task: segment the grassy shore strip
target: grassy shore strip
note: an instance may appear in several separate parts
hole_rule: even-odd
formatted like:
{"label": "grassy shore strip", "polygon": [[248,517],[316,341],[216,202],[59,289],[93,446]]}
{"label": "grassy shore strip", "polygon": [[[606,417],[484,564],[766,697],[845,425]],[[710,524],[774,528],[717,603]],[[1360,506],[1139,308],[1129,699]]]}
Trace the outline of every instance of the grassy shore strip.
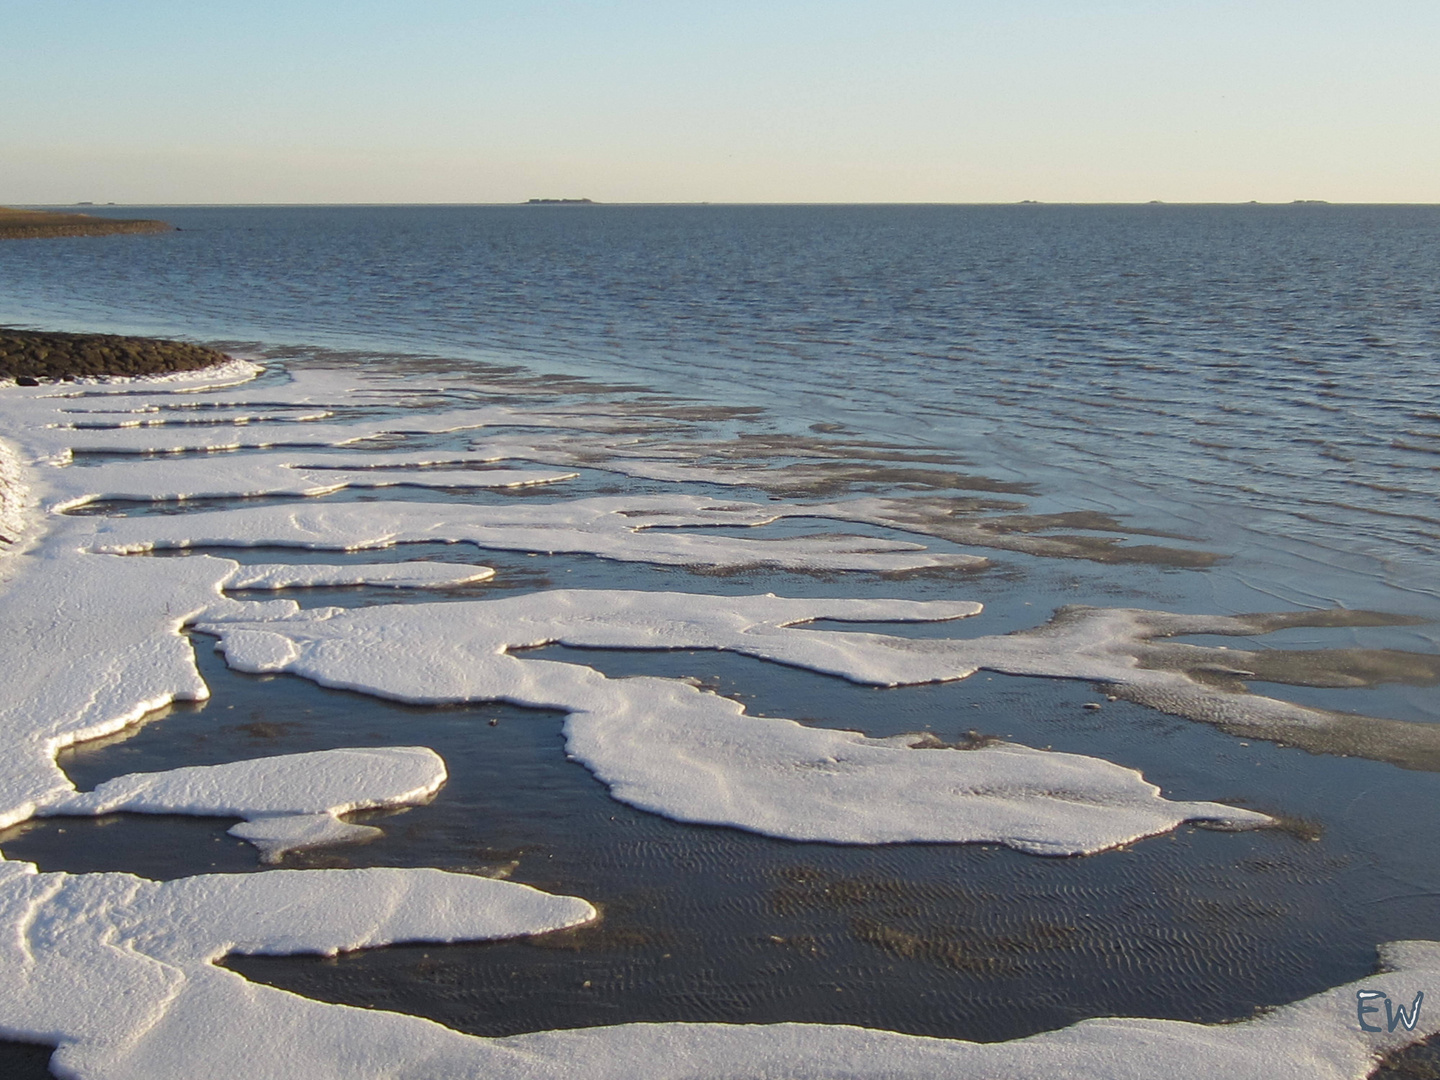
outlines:
{"label": "grassy shore strip", "polygon": [[0,380],[14,380],[22,385],[33,385],[40,380],[63,380],[112,376],[133,376],[197,370],[229,361],[229,357],[213,349],[189,343],[118,335],[26,331],[0,327]]}
{"label": "grassy shore strip", "polygon": [[163,221],[155,220],[103,218],[81,213],[61,213],[0,207],[0,239],[95,236],[172,231],[174,227]]}

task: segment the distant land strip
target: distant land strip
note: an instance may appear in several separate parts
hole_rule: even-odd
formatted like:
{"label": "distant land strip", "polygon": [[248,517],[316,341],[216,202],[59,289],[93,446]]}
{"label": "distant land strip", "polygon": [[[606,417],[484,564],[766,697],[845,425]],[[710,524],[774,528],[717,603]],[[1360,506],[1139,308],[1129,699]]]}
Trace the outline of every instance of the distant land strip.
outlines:
{"label": "distant land strip", "polygon": [[166,222],[155,220],[103,218],[81,213],[61,213],[0,207],[0,239],[97,236],[171,231],[174,227]]}
{"label": "distant land strip", "polygon": [[229,361],[229,357],[218,351],[191,343],[117,335],[27,331],[0,327],[0,379],[14,380],[21,385],[36,385],[41,380],[63,380],[109,376],[131,376],[196,370]]}

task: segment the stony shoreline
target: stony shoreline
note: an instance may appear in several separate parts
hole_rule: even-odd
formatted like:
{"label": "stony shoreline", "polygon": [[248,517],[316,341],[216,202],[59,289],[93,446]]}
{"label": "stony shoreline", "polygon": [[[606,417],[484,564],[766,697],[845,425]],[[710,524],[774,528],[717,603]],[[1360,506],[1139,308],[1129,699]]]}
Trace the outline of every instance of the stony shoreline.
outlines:
{"label": "stony shoreline", "polygon": [[[190,343],[133,336],[31,331],[0,327],[0,385],[36,386],[47,383],[174,375],[240,363],[222,352]],[[28,526],[27,487],[20,458],[4,440],[0,438],[0,554],[12,548]]]}
{"label": "stony shoreline", "polygon": [[129,377],[198,370],[229,361],[229,357],[216,350],[185,342],[115,335],[31,331],[0,327],[0,380],[13,380],[22,385],[37,385],[40,381],[115,376]]}
{"label": "stony shoreline", "polygon": [[143,219],[117,219],[98,217],[82,213],[61,213],[0,207],[0,239],[26,239],[56,237],[82,237],[161,232],[172,231],[175,227],[163,221]]}

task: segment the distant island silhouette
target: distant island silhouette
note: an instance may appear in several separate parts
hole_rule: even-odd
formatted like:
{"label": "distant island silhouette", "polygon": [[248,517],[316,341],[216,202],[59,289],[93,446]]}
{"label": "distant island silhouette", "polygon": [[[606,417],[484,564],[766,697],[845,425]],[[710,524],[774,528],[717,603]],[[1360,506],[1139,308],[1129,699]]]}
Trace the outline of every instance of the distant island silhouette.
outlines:
{"label": "distant island silhouette", "polygon": [[594,205],[594,200],[587,198],[532,198],[527,200],[526,205]]}

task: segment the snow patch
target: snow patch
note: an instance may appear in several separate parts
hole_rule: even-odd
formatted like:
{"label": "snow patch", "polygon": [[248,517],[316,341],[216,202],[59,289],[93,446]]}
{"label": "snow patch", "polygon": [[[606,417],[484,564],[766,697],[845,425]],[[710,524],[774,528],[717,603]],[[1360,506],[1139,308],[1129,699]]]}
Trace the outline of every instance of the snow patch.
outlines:
{"label": "snow patch", "polygon": [[59,1044],[52,1061],[57,1074],[95,1080],[129,1077],[169,1080],[233,1077],[238,1067],[249,1077],[383,1077],[421,1068],[436,1044],[459,1049],[474,1041],[431,1022],[389,1013],[327,1005],[254,984],[213,964],[227,953],[333,953],[406,941],[492,940],[549,931],[588,922],[597,912],[580,898],[554,895],[511,882],[424,869],[281,871],[239,875],[209,875],[159,883],[126,874],[37,873],[32,863],[0,863],[0,1016],[0,1036]]}
{"label": "snow patch", "polygon": [[29,528],[29,515],[27,507],[29,492],[17,454],[4,440],[0,438],[0,554],[19,541]]}
{"label": "snow patch", "polygon": [[[494,700],[567,711],[567,749],[626,803],[682,821],[727,825],[788,839],[863,844],[905,842],[994,842],[1039,855],[1092,853],[1200,819],[1235,829],[1269,824],[1267,816],[1210,802],[1168,802],[1138,772],[1095,758],[1002,745],[970,751],[911,749],[914,737],[878,739],[746,714],[740,704],[675,680],[650,678],[610,679],[585,666],[509,655],[512,648],[554,643],[607,648],[726,649],[871,682],[926,681],[898,644],[933,644],[879,635],[807,630],[794,625],[818,618],[865,621],[954,619],[977,614],[976,603],[789,599],[774,596],[704,597],[680,593],[554,590],[491,601],[308,611],[258,623],[236,616],[198,623],[199,630],[217,635],[228,662],[242,671],[289,671],[323,684],[420,704]],[[291,642],[287,651],[272,641],[277,635]]]}
{"label": "snow patch", "polygon": [[489,549],[588,554],[614,560],[730,570],[760,566],[820,573],[845,570],[897,573],[936,568],[974,568],[986,560],[964,554],[930,552],[921,544],[867,537],[830,535],[769,540],[710,534],[702,526],[754,526],[775,517],[757,503],[721,503],[693,495],[578,498],[553,504],[484,506],[401,502],[384,502],[250,507],[161,518],[130,518],[105,521],[93,550],[120,553],[221,544],[297,546],[318,549],[353,550],[380,548],[408,542],[467,542]]}
{"label": "snow patch", "polygon": [[98,815],[119,812],[241,817],[246,821],[229,832],[255,844],[272,863],[292,849],[376,837],[380,829],[340,822],[339,815],[357,810],[415,804],[434,794],[447,778],[444,762],[434,751],[424,747],[388,747],[368,749],[340,749],[121,776],[103,783],[93,791],[58,799],[41,810],[41,816]]}
{"label": "snow patch", "polygon": [[398,588],[444,588],[490,580],[496,575],[493,568],[469,564],[412,561],[396,563],[362,564],[288,564],[274,563],[239,565],[231,577],[224,582],[224,589],[277,590],[291,588],[364,585]]}
{"label": "snow patch", "polygon": [[52,1069],[82,1080],[230,1080],[239,1067],[251,1080],[380,1080],[394,1076],[492,1077],[498,1080],[631,1080],[699,1080],[719,1075],[804,1080],[1032,1080],[1039,1076],[1105,1080],[1148,1080],[1173,1073],[1204,1080],[1363,1080],[1379,1055],[1440,1031],[1438,1015],[1426,1009],[1413,1030],[1366,1032],[1355,1023],[1356,991],[1380,985],[1396,1000],[1408,1001],[1440,979],[1440,943],[1417,941],[1381,945],[1383,980],[1366,977],[1237,1023],[1209,1025],[1170,1020],[1099,1018],[1024,1039],[984,1044],[832,1025],[631,1024],[497,1038],[470,1037],[416,1016],[318,1002],[248,981],[213,962],[228,953],[333,953],[403,941],[491,940],[582,924],[596,915],[588,903],[509,882],[422,869],[282,871],[245,875],[211,875],[158,883],[125,874],[40,874],[32,864],[0,862],[0,959],[9,974],[0,984],[0,1035],[58,1045]]}

